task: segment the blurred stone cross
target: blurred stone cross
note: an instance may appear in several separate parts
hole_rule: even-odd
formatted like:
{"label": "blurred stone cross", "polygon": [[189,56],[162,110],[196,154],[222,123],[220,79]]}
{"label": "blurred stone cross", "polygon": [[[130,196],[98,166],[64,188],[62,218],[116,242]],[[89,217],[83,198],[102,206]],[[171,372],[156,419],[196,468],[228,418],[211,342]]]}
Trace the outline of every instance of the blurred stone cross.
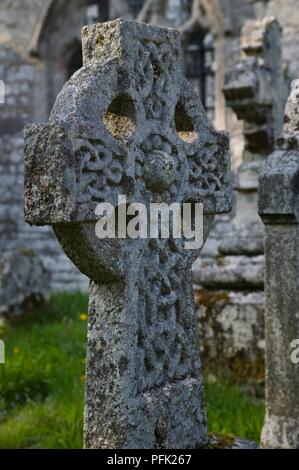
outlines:
{"label": "blurred stone cross", "polygon": [[207,438],[202,382],[193,303],[191,266],[200,250],[186,250],[182,239],[132,239],[126,238],[98,239],[95,232],[97,221],[96,209],[99,203],[117,204],[119,195],[125,195],[128,203],[143,203],[146,207],[151,203],[202,203],[204,208],[204,240],[207,237],[215,214],[229,211],[231,186],[228,135],[223,132],[216,132],[208,121],[202,105],[181,72],[182,55],[179,32],[122,19],[82,28],[84,67],[71,78],[58,97],[48,123],[26,128],[25,211],[27,223],[37,225],[51,224],[66,254],[91,281],[90,288],[86,383],[84,438],[86,448],[190,448],[203,445]]}

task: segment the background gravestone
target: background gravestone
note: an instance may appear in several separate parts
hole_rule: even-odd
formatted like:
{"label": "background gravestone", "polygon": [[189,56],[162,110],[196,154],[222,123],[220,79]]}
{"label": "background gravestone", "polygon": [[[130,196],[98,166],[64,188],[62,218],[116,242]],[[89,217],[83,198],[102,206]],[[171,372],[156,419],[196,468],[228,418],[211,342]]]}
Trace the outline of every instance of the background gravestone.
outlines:
{"label": "background gravestone", "polygon": [[200,338],[204,349],[202,353],[206,363],[212,364],[216,356],[219,367],[228,366],[242,379],[251,377],[257,381],[264,380],[264,267],[263,244],[263,226],[258,215],[258,177],[265,160],[274,147],[276,139],[281,133],[283,122],[283,112],[287,97],[287,89],[281,55],[281,28],[276,19],[270,16],[259,21],[249,21],[244,25],[241,35],[241,60],[225,75],[224,93],[227,103],[244,123],[245,146],[242,163],[239,168],[235,179],[236,199],[236,212],[230,225],[226,226],[226,236],[222,238],[216,256],[198,259],[194,267],[194,279],[199,288],[194,291],[199,304],[197,312]]}
{"label": "background gravestone", "polygon": [[20,316],[34,310],[37,307],[45,306],[50,301],[50,283],[49,274],[37,254],[30,250],[21,248],[14,250],[6,251],[0,254],[0,317],[4,317],[11,318]]}
{"label": "background gravestone", "polygon": [[152,27],[125,19],[83,28],[84,67],[66,84],[56,102],[48,124],[34,125],[26,130],[26,168],[25,173],[26,220],[31,224],[51,224],[64,250],[81,271],[91,279],[90,295],[85,409],[85,446],[89,448],[186,448],[200,446],[207,441],[206,419],[203,404],[203,391],[193,305],[191,266],[199,250],[184,250],[184,240],[98,240],[95,235],[95,208],[99,202],[109,202],[116,205],[119,193],[127,196],[127,202],[141,202],[147,205],[152,202],[201,202],[204,206],[204,238],[207,238],[214,214],[230,210],[231,182],[227,134],[213,130],[196,95],[182,75],[180,37],[175,30]]}
{"label": "background gravestone", "polygon": [[263,447],[286,448],[299,448],[299,365],[292,362],[291,358],[293,341],[299,338],[299,270],[299,214],[298,209],[299,183],[299,80],[292,82],[292,88],[285,112],[285,123],[282,136],[278,140],[278,146],[276,151],[270,155],[260,176],[259,187],[259,212],[265,225],[265,258],[266,264],[265,287],[266,300],[265,313],[266,345],[266,415],[261,439]]}

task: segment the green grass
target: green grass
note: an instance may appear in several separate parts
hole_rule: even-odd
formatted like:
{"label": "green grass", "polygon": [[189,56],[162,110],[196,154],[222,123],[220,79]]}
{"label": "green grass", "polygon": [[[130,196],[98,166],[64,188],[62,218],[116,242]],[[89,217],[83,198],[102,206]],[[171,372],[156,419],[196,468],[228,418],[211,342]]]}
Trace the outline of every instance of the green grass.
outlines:
{"label": "green grass", "polygon": [[264,400],[255,396],[254,389],[245,391],[243,386],[230,383],[224,378],[217,378],[213,376],[213,381],[209,380],[210,376],[206,374],[205,379],[205,394],[206,396],[209,431],[226,435],[236,436],[249,439],[258,443],[259,441],[264,418]]}
{"label": "green grass", "polygon": [[[51,307],[44,310],[15,324],[8,324],[5,329],[0,327],[0,336],[6,343],[6,365],[0,365],[0,448],[82,448],[83,406],[85,359],[85,349],[87,324],[85,315],[80,315],[87,312],[87,297],[79,293],[54,295]],[[207,377],[206,384],[206,397],[210,431],[236,435],[258,441],[263,418],[263,404],[239,386],[230,384],[226,380]]]}
{"label": "green grass", "polygon": [[80,320],[80,315],[87,312],[87,297],[81,294],[62,294],[53,296],[52,307],[41,312],[33,318],[29,318],[16,325],[9,325],[3,336],[6,348],[6,364],[0,366],[0,448],[82,448],[83,404],[85,361],[85,348],[87,324],[86,320]]}

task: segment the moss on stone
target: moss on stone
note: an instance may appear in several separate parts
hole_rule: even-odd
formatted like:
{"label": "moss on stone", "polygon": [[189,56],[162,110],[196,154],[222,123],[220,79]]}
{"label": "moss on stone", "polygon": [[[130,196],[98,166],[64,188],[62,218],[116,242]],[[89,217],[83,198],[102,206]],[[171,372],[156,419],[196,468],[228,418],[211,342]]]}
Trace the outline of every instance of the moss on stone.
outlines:
{"label": "moss on stone", "polygon": [[217,303],[220,301],[227,302],[229,301],[229,293],[226,291],[216,292],[205,290],[196,290],[194,296],[196,305],[202,305],[206,307],[208,307]]}
{"label": "moss on stone", "polygon": [[264,358],[262,355],[254,360],[245,357],[243,353],[238,353],[230,358],[219,355],[213,361],[208,355],[203,352],[201,355],[203,368],[210,373],[218,375],[222,375],[232,379],[234,382],[239,384],[251,382],[253,387],[258,388],[263,388],[265,379],[265,363]]}
{"label": "moss on stone", "polygon": [[209,433],[208,436],[208,443],[205,447],[205,448],[210,449],[225,449],[232,448],[235,442],[235,437],[231,435],[227,435],[215,433]]}

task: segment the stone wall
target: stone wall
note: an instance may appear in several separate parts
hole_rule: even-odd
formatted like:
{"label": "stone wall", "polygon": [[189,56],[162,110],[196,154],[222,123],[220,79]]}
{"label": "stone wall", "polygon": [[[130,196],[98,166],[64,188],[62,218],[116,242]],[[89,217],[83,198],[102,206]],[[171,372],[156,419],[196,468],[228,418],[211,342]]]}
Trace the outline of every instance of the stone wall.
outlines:
{"label": "stone wall", "polygon": [[24,127],[33,121],[47,119],[49,89],[44,85],[47,72],[46,64],[41,60],[32,56],[29,52],[37,23],[46,2],[41,1],[23,2],[14,0],[1,2],[0,11],[1,24],[0,35],[0,78],[5,82],[5,102],[0,108],[0,248],[2,252],[13,248],[22,247],[33,249],[42,256],[43,264],[51,272],[52,289],[64,289],[68,290],[83,289],[87,288],[87,281],[75,268],[62,252],[50,228],[32,228],[24,222],[23,209],[23,198],[24,150],[23,131]]}
{"label": "stone wall", "polygon": [[68,259],[63,255],[53,234],[51,229],[46,227],[41,229],[32,228],[24,222],[23,211],[23,177],[24,169],[23,150],[24,146],[23,139],[23,129],[32,119],[32,92],[35,76],[35,66],[25,62],[22,56],[8,48],[3,48],[1,52],[5,59],[7,66],[4,72],[3,77],[5,84],[5,104],[1,106],[0,127],[0,250],[4,251],[12,248],[21,247],[31,248],[42,255],[44,265],[52,274],[52,285],[54,289],[62,286],[67,289],[74,289],[85,286],[82,276],[78,274]]}

